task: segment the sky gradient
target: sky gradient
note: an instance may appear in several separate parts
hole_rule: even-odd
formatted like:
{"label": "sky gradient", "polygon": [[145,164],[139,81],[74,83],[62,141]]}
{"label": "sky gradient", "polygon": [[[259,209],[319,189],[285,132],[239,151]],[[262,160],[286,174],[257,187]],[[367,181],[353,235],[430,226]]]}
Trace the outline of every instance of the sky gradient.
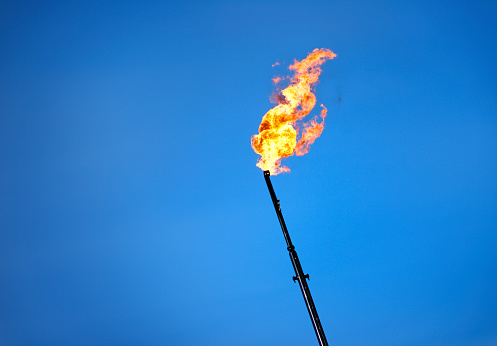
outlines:
{"label": "sky gradient", "polygon": [[309,286],[330,345],[496,345],[497,341],[497,50],[495,42],[496,1],[190,1],[70,1],[1,1],[0,6],[0,316],[0,345],[313,345],[317,343],[298,285],[292,282],[293,270],[264,179],[249,141],[271,105],[272,76],[286,74],[288,65],[307,56],[315,48],[330,48],[338,56],[325,64],[316,92],[317,102],[328,107],[325,129],[307,155],[282,160],[292,171],[271,179],[304,271],[310,274]]}

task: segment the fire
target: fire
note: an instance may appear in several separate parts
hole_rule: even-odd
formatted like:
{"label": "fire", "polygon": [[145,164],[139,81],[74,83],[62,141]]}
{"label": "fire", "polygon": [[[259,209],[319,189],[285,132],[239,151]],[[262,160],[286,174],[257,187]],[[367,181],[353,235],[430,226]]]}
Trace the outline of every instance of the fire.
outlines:
{"label": "fire", "polygon": [[[251,143],[253,150],[261,156],[256,165],[263,170],[269,170],[271,175],[276,175],[280,173],[291,171],[288,167],[281,165],[282,158],[291,156],[295,154],[299,156],[306,154],[313,143],[321,134],[324,128],[324,120],[328,110],[323,106],[320,114],[307,122],[302,121],[309,114],[316,104],[316,98],[313,91],[321,73],[321,65],[330,59],[336,58],[336,54],[328,49],[314,49],[303,61],[296,61],[289,67],[294,73],[290,80],[290,84],[273,97],[275,103],[279,103],[263,116],[259,129],[259,134],[252,136]],[[272,80],[276,84],[285,78],[277,77]],[[296,139],[300,133],[300,139]]]}

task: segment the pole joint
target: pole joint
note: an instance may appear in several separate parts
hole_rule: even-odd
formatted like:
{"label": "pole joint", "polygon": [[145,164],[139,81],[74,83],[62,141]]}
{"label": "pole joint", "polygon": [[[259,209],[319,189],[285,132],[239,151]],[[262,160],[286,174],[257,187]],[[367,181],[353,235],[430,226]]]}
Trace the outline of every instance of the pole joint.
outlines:
{"label": "pole joint", "polygon": [[[309,275],[310,274],[306,274],[302,276],[304,277],[302,278],[310,280]],[[293,276],[292,278],[294,282],[298,280],[300,278],[297,276]]]}

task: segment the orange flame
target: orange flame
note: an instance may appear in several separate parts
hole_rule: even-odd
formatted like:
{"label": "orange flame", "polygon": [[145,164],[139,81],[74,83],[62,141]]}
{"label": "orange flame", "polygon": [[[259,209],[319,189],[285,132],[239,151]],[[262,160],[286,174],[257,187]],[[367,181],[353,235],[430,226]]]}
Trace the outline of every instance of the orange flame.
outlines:
{"label": "orange flame", "polygon": [[[299,156],[306,154],[316,138],[320,136],[324,128],[324,120],[328,110],[323,106],[320,115],[306,123],[301,122],[307,116],[316,104],[316,98],[313,91],[321,73],[321,65],[329,59],[334,59],[337,55],[328,49],[314,49],[304,60],[300,61],[295,60],[294,64],[288,66],[290,70],[295,71],[289,85],[273,97],[278,104],[263,116],[259,129],[259,134],[252,136],[251,143],[253,150],[261,156],[256,165],[263,170],[269,170],[272,175],[291,171],[288,167],[281,165],[282,158],[292,156],[294,153]],[[277,77],[273,80],[275,84],[284,78]],[[296,137],[301,133],[298,141]],[[319,116],[322,120],[318,122]]]}

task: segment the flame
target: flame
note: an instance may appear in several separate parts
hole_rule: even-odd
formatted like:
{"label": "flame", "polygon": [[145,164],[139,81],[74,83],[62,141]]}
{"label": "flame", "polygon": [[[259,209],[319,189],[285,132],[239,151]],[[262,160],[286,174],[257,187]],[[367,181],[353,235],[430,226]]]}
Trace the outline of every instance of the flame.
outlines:
{"label": "flame", "polygon": [[[263,116],[259,129],[259,134],[252,136],[251,143],[253,150],[261,156],[256,165],[263,170],[269,170],[271,175],[276,175],[280,173],[291,171],[288,167],[281,165],[282,158],[292,156],[294,153],[299,156],[306,154],[316,138],[320,136],[324,128],[324,120],[328,110],[322,105],[321,113],[308,122],[302,123],[303,119],[309,114],[316,104],[316,98],[313,91],[321,73],[321,65],[330,59],[336,58],[336,54],[328,49],[314,49],[304,60],[300,61],[295,60],[294,64],[288,66],[290,70],[295,71],[290,80],[290,84],[277,94],[273,95],[272,100],[278,104]],[[277,77],[272,80],[276,84],[285,78]],[[300,132],[300,138],[296,140]]]}

